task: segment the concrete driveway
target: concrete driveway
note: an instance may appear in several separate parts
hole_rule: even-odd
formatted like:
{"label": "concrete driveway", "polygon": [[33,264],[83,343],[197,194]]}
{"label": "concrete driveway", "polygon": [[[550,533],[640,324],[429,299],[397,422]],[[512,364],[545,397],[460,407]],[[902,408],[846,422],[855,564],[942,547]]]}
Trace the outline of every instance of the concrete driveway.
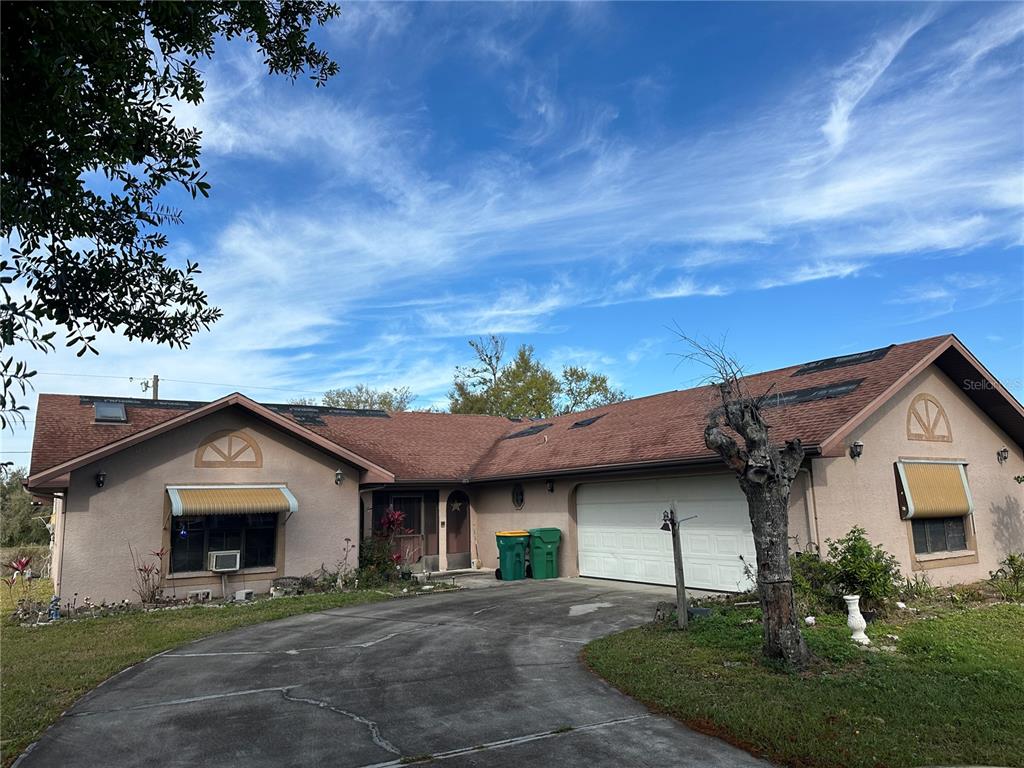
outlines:
{"label": "concrete driveway", "polygon": [[581,665],[577,656],[587,640],[650,620],[656,601],[670,598],[670,590],[575,579],[542,582],[488,583],[488,588],[320,612],[237,630],[167,652],[116,676],[80,700],[23,758],[19,768],[38,766],[219,766],[332,766],[399,766],[410,758],[429,755],[449,766],[607,765],[612,766],[766,766],[743,752],[657,715],[601,682]]}

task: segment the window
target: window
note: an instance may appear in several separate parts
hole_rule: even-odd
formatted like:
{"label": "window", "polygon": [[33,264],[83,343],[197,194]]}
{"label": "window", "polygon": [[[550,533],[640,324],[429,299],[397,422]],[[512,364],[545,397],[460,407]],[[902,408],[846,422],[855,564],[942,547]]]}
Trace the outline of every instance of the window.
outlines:
{"label": "window", "polygon": [[205,518],[200,517],[180,518],[172,532],[171,547],[171,572],[180,572],[206,570],[205,555]]}
{"label": "window", "polygon": [[208,552],[240,550],[242,568],[271,567],[275,566],[278,513],[263,514],[217,515],[178,518],[171,536],[171,572],[203,571],[208,570]]}
{"label": "window", "polygon": [[967,550],[967,542],[965,524],[965,517],[956,517],[916,519],[911,521],[913,536],[914,550],[916,554],[927,554],[939,552],[950,552]]}

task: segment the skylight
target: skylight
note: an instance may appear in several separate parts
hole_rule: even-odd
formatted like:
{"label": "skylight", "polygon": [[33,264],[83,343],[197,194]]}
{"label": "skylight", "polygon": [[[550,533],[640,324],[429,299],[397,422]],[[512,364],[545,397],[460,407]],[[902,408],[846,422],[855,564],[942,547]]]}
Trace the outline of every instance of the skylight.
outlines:
{"label": "skylight", "polygon": [[791,375],[797,376],[875,361],[883,358],[893,346],[891,346],[869,351],[810,362],[804,365]]}
{"label": "skylight", "polygon": [[763,407],[779,407],[840,397],[852,393],[865,379],[855,379],[828,385],[803,389],[782,393],[768,395],[763,402]]}
{"label": "skylight", "polygon": [[530,436],[537,434],[553,425],[549,423],[545,423],[543,424],[536,424],[525,429],[507,436],[505,439],[510,439]]}
{"label": "skylight", "polygon": [[317,411],[310,409],[292,409],[291,414],[297,423],[305,425],[317,425],[315,426],[325,425],[325,423]]}
{"label": "skylight", "polygon": [[389,418],[389,414],[385,410],[375,409],[357,409],[307,405],[289,404],[280,404],[264,403],[263,405],[279,413],[292,416],[299,423],[311,425],[324,425],[323,415],[337,416],[370,417]]}
{"label": "skylight", "polygon": [[115,402],[98,401],[94,403],[95,422],[100,423],[127,423],[127,418],[124,403]]}
{"label": "skylight", "polygon": [[599,415],[580,420],[574,423],[569,429],[574,429],[583,428],[591,425],[603,417],[606,414],[599,414]]}

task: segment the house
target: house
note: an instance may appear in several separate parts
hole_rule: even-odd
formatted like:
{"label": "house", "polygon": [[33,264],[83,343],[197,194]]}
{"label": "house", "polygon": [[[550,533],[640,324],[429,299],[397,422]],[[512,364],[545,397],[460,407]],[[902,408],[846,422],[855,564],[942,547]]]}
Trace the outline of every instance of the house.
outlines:
{"label": "house", "polygon": [[[545,526],[562,529],[561,574],[672,584],[671,542],[660,529],[662,511],[675,502],[683,527],[688,587],[732,592],[746,587],[755,552],[745,502],[735,479],[703,444],[703,429],[716,392],[709,386],[660,394],[547,420],[518,422],[498,417],[414,412],[400,413],[258,403],[238,393],[209,403],[42,394],[39,398],[29,489],[55,501],[54,579],[63,598],[130,599],[133,580],[128,544],[140,551],[168,550],[166,592],[181,596],[194,589],[267,589],[272,579],[356,559],[355,549],[389,506],[404,511],[410,534],[401,541],[408,560],[433,571],[497,565],[495,531]],[[925,573],[934,584],[984,579],[1008,551],[1024,549],[1023,492],[1013,478],[1024,473],[1024,409],[955,336],[947,335],[783,368],[746,378],[751,392],[770,392],[768,407],[775,440],[800,437],[808,453],[791,496],[790,533],[796,548],[817,547],[859,525],[898,559],[905,574]],[[224,575],[210,570],[212,552],[238,552],[238,569]]]}

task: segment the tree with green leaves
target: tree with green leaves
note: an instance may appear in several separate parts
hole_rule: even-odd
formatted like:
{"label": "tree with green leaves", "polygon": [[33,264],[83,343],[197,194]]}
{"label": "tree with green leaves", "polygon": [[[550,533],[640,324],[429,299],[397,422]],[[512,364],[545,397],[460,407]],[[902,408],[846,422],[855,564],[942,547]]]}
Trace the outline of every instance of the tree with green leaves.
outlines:
{"label": "tree with green leaves", "polygon": [[[352,387],[327,390],[323,395],[319,404],[337,408],[382,410],[390,412],[408,411],[412,403],[416,398],[409,387],[394,387],[390,389],[375,389],[363,384],[359,384]],[[318,405],[317,400],[310,398],[292,400],[292,404],[307,405]]]}
{"label": "tree with green leaves", "polygon": [[559,377],[536,358],[534,348],[529,345],[521,345],[512,361],[504,362],[505,339],[494,335],[469,342],[478,359],[473,365],[457,368],[452,389],[449,393],[449,406],[452,413],[475,413],[497,415],[513,418],[545,418],[560,414],[575,412],[624,400],[626,396],[624,392],[611,386],[606,375],[593,373],[582,367],[566,366]]}
{"label": "tree with green leaves", "polygon": [[16,344],[46,352],[53,349],[58,331],[80,355],[97,352],[94,342],[99,331],[113,331],[135,339],[182,347],[221,316],[196,282],[199,264],[172,265],[167,261],[168,227],[182,221],[182,211],[165,204],[165,195],[177,188],[194,198],[209,195],[210,185],[200,164],[201,133],[193,127],[177,125],[172,109],[176,102],[201,103],[205,90],[200,63],[212,58],[217,40],[240,38],[256,46],[269,72],[294,79],[306,72],[319,87],[338,72],[338,65],[309,38],[311,26],[328,22],[340,12],[336,4],[322,0],[303,2],[161,2],[126,0],[122,2],[4,2],[0,25],[0,100],[3,104],[0,142],[0,235],[8,244],[0,261],[0,427],[24,419],[22,399],[35,372],[7,351]]}
{"label": "tree with green leaves", "polygon": [[577,366],[568,366],[563,369],[561,377],[561,413],[572,413],[623,401],[628,398],[623,390],[610,385],[607,375],[594,373]]}
{"label": "tree with green leaves", "polygon": [[7,547],[23,545],[45,545],[50,542],[50,534],[44,523],[50,517],[51,505],[35,505],[32,496],[23,488],[28,472],[23,468],[18,468],[4,474],[0,485],[0,546]]}
{"label": "tree with green leaves", "polygon": [[496,406],[497,414],[513,418],[550,417],[557,412],[556,399],[560,390],[560,383],[557,377],[534,356],[534,348],[529,345],[521,345],[513,359],[502,368],[491,398]]}

